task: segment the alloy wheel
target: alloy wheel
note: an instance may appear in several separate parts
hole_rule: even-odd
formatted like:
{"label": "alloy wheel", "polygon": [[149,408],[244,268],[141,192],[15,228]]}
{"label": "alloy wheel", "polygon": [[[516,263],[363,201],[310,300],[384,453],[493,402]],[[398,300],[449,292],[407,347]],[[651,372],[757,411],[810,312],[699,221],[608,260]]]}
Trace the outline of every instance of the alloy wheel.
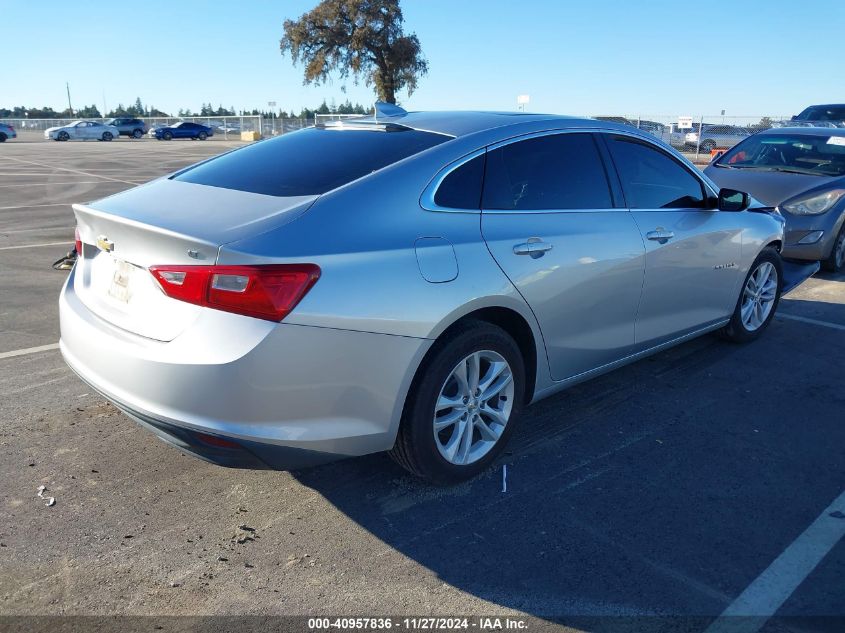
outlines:
{"label": "alloy wheel", "polygon": [[778,275],[777,271],[772,263],[764,261],[752,272],[747,281],[743,293],[742,305],[740,313],[743,325],[747,331],[752,332],[760,328],[767,320],[771,312],[777,297],[778,283]]}
{"label": "alloy wheel", "polygon": [[442,457],[452,464],[465,465],[475,462],[484,457],[496,444],[504,431],[510,417],[514,398],[514,387],[513,374],[510,366],[503,356],[491,350],[475,351],[459,362],[447,378],[436,401],[433,419],[433,431],[437,447]]}

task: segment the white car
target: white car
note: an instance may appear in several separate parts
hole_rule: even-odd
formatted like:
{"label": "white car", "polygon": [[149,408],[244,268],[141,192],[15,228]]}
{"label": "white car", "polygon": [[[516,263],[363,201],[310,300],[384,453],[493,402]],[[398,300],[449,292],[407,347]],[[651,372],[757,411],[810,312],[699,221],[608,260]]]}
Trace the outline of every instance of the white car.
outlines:
{"label": "white car", "polygon": [[151,125],[146,135],[150,138],[156,138],[156,130],[170,125],[166,123],[156,123],[158,124]]}
{"label": "white car", "polygon": [[111,141],[119,136],[119,131],[117,127],[93,121],[75,121],[65,126],[52,127],[45,130],[44,135],[45,139],[51,139],[57,141],[80,140],[85,140],[89,139],[107,141]]}

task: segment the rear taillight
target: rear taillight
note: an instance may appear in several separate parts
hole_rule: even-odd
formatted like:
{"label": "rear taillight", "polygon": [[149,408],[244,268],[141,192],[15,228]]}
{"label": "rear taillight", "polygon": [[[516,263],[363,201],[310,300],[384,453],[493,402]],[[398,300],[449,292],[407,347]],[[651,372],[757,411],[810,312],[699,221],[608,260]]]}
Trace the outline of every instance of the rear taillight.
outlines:
{"label": "rear taillight", "polygon": [[75,249],[77,254],[81,257],[82,251],[82,242],[79,231],[78,226],[75,230]]}
{"label": "rear taillight", "polygon": [[202,306],[273,321],[280,321],[288,315],[320,277],[320,268],[312,264],[284,264],[259,266],[154,266],[149,269],[165,294],[172,298]]}

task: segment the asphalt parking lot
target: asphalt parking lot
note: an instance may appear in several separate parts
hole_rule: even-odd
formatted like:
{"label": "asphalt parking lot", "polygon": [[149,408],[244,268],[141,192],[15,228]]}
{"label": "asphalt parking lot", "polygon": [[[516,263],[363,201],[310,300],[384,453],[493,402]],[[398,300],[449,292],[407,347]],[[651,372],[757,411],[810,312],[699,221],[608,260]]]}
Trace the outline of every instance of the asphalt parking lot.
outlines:
{"label": "asphalt parking lot", "polygon": [[[296,473],[226,470],[180,454],[128,420],[72,374],[58,354],[57,296],[66,274],[49,266],[72,246],[74,222],[69,204],[104,197],[238,145],[238,142],[122,142],[8,143],[0,146],[0,598],[0,615],[101,615],[330,614],[391,615],[526,614],[584,630],[601,630],[605,616],[690,616],[702,629],[723,612],[774,616],[761,630],[844,630],[845,621],[845,475],[845,277],[820,274],[784,298],[775,321],[761,340],[741,347],[708,335],[550,398],[529,409],[508,452],[493,471],[467,484],[443,490],[418,483],[381,454]],[[35,493],[42,484],[57,501],[49,508]],[[507,464],[507,493],[501,490]]]}

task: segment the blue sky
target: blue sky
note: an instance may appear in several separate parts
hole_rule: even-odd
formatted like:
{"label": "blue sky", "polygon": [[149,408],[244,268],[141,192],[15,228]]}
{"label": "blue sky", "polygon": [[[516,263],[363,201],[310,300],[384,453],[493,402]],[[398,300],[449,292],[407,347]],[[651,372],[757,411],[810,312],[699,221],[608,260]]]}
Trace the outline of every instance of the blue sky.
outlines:
{"label": "blue sky", "polygon": [[[598,0],[403,0],[407,29],[418,34],[431,69],[411,98],[401,93],[400,100],[411,109],[515,109],[517,94],[530,94],[530,111],[576,114],[676,115],[680,114],[781,115],[798,113],[806,104],[845,101],[840,43],[845,23],[845,0],[816,0],[808,13],[794,0],[712,0],[705,2]],[[288,110],[333,100],[373,101],[371,89],[338,80],[320,87],[302,87],[302,71],[277,51],[284,18],[300,16],[318,0],[252,0],[238,4],[212,2],[149,0],[131,5],[93,0],[68,8],[0,0],[4,29],[0,46],[0,106],[66,106],[65,81],[70,81],[74,107],[95,102],[102,109],[104,95],[109,108],[136,98],[169,112],[185,106],[197,110],[204,101],[239,108],[265,107],[269,100]]]}

